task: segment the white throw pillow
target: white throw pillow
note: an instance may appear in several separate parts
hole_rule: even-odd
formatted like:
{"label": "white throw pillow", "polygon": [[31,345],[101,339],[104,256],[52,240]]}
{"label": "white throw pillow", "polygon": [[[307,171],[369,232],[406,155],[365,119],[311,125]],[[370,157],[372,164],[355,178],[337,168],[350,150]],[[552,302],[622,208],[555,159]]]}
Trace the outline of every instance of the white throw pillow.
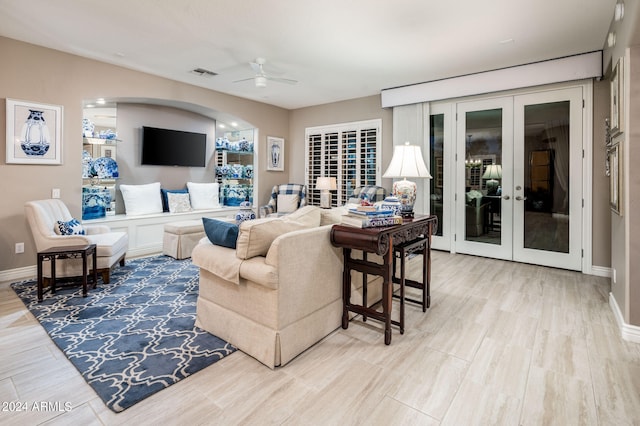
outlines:
{"label": "white throw pillow", "polygon": [[168,205],[170,213],[190,212],[192,209],[190,202],[190,198],[188,193],[167,193]]}
{"label": "white throw pillow", "polygon": [[194,210],[205,209],[218,208],[220,207],[219,200],[219,183],[201,183],[187,182],[187,185],[191,201],[191,205]]}
{"label": "white throw pillow", "polygon": [[296,211],[298,208],[300,198],[298,194],[278,194],[277,201],[277,213],[290,213]]}
{"label": "white throw pillow", "polygon": [[139,215],[157,213],[162,213],[163,211],[160,187],[162,185],[158,182],[142,185],[129,185],[121,184],[120,188],[123,198],[125,206],[125,213],[128,215]]}

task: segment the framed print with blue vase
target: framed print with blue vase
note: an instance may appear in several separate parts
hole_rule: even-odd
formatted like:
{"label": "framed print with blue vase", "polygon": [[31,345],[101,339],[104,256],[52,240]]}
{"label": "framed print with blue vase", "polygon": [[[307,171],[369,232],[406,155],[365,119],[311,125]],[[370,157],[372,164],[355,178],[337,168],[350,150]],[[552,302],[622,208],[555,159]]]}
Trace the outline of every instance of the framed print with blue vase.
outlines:
{"label": "framed print with blue vase", "polygon": [[284,140],[283,138],[267,136],[267,171],[284,171],[284,156],[285,152],[284,147]]}
{"label": "framed print with blue vase", "polygon": [[63,106],[53,105],[10,99],[6,98],[6,163],[25,164],[58,165],[62,164],[62,118]]}

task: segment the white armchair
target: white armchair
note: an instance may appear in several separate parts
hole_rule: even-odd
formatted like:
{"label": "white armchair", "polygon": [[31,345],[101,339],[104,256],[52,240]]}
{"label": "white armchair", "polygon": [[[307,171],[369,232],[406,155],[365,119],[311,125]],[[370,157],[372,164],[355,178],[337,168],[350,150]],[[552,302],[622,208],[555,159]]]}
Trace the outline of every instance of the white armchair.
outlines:
{"label": "white armchair", "polygon": [[[38,253],[52,247],[96,244],[97,269],[106,285],[110,280],[110,270],[118,261],[122,267],[125,262],[125,256],[128,246],[128,235],[124,232],[112,232],[107,225],[83,225],[86,235],[58,235],[54,230],[57,221],[67,222],[73,218],[65,204],[60,199],[48,199],[26,202],[25,207],[25,213],[33,235]],[[64,259],[56,262],[56,277],[76,277],[82,275],[82,259]],[[50,278],[50,267],[47,260],[43,268],[43,274],[44,278]]]}

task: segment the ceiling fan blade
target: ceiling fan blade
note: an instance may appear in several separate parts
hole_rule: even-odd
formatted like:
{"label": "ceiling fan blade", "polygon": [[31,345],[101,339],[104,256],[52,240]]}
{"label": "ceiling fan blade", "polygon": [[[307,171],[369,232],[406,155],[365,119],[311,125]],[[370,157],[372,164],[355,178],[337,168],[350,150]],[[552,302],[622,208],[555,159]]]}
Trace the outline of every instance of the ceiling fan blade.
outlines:
{"label": "ceiling fan blade", "polygon": [[233,83],[237,83],[247,81],[253,80],[256,78],[254,77],[249,77],[251,78],[247,78],[233,81]]}
{"label": "ceiling fan blade", "polygon": [[288,84],[297,84],[298,81],[291,79],[282,78],[266,76],[267,80],[283,83]]}

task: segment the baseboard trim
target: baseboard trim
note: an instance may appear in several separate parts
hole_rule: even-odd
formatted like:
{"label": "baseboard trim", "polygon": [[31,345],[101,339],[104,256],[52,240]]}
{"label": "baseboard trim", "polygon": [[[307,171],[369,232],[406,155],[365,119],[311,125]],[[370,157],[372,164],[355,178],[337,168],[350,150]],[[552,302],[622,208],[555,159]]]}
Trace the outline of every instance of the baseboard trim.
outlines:
{"label": "baseboard trim", "polygon": [[611,278],[612,274],[612,271],[610,267],[595,266],[591,266],[591,275],[603,277]]}
{"label": "baseboard trim", "polygon": [[161,244],[159,245],[154,245],[145,247],[141,247],[127,250],[126,259],[133,258],[144,257],[158,254],[162,254],[163,249]]}
{"label": "baseboard trim", "polygon": [[36,278],[37,274],[37,270],[36,265],[26,267],[13,269],[10,270],[0,271],[0,282],[9,281],[13,282],[22,280],[27,279],[32,279]]}
{"label": "baseboard trim", "polygon": [[615,298],[611,292],[609,295],[609,304],[612,310],[618,326],[620,330],[621,336],[624,340],[629,341],[635,343],[640,343],[640,327],[628,324],[624,320],[624,318]]}
{"label": "baseboard trim", "polygon": [[[35,264],[31,266],[1,271],[0,272],[0,282],[6,282],[4,281],[14,282],[29,279],[36,279],[37,275],[37,268]],[[162,245],[154,246],[129,250],[126,254],[125,260],[130,259],[155,255],[162,253]]]}

